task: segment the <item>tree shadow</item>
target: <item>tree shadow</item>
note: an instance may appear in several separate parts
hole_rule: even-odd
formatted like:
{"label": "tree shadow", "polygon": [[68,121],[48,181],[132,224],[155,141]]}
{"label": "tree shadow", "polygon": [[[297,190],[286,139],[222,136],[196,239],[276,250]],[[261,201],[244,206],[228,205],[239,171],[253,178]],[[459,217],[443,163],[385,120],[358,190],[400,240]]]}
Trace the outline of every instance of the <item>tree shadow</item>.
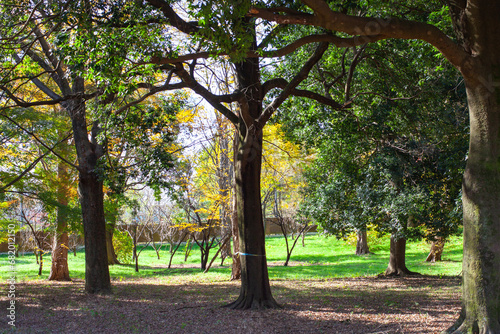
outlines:
{"label": "tree shadow", "polygon": [[147,282],[127,281],[113,283],[113,295],[102,296],[85,294],[83,281],[68,283],[43,284],[39,282],[19,283],[17,303],[18,309],[16,326],[19,333],[132,333],[136,332],[157,333],[373,333],[426,333],[442,331],[452,323],[460,307],[459,294],[452,294],[453,289],[459,290],[459,278],[446,278],[424,277],[420,278],[388,279],[365,278],[305,281],[272,281],[272,291],[283,309],[238,311],[219,307],[236,299],[239,291],[239,282],[191,283],[167,284],[151,280]]}

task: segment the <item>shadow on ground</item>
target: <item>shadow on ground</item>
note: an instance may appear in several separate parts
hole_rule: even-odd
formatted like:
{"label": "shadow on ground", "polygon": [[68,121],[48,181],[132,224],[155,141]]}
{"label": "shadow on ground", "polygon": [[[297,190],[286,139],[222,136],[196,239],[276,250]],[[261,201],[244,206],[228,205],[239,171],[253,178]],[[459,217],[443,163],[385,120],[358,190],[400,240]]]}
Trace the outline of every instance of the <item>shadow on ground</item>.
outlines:
{"label": "shadow on ground", "polygon": [[[436,333],[450,326],[457,316],[460,305],[460,278],[443,278],[423,276],[403,278],[359,278],[306,281],[272,281],[274,296],[284,308],[275,310],[237,311],[220,307],[234,300],[238,295],[239,283],[232,282],[168,284],[150,279],[146,280],[114,282],[113,294],[102,296],[89,295],[84,292],[84,285],[82,281],[58,283],[36,281],[17,284],[16,333],[269,333],[428,333]],[[4,332],[7,325],[5,320],[2,325]]]}

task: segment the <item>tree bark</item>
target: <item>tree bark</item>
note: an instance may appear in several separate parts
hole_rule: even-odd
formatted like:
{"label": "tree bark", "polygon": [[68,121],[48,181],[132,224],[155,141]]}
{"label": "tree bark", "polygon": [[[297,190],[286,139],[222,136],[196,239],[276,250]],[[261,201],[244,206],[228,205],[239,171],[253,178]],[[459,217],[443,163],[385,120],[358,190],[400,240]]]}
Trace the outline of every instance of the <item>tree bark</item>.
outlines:
{"label": "tree bark", "polygon": [[103,201],[103,186],[97,175],[91,173],[84,175],[80,174],[80,182],[79,186],[84,228],[85,260],[86,264],[85,279],[85,290],[90,293],[111,293],[111,285],[107,258],[106,235]]}
{"label": "tree bark", "polygon": [[48,280],[66,281],[71,281],[69,273],[68,262],[67,263],[68,255],[68,236],[67,232],[60,232],[58,225],[58,230],[54,236],[54,242],[52,250],[52,262],[51,271]]}
{"label": "tree bark", "polygon": [[441,237],[437,237],[433,240],[431,244],[431,248],[427,258],[426,259],[427,262],[435,262],[442,261],[442,255],[444,248],[445,240]]}
{"label": "tree bark", "polygon": [[[470,148],[463,183],[464,241],[463,270],[463,296],[464,314],[450,330],[457,329],[452,333],[500,333],[500,205],[500,142],[499,138],[500,118],[500,92],[498,87],[491,91],[485,85],[466,82],[468,97],[470,117]],[[492,68],[487,71],[478,72],[478,78],[488,78],[488,73],[494,72]],[[498,66],[496,73],[500,78]]]}
{"label": "tree bark", "polygon": [[[67,215],[65,214],[64,207],[68,205],[69,192],[70,188],[70,181],[68,167],[64,162],[60,161],[58,164],[58,194],[57,194],[59,206],[57,210],[57,224],[53,242],[52,253],[52,262],[51,269],[48,280],[66,281],[70,281],[68,261],[69,240],[67,230]],[[66,144],[62,144],[65,153],[69,151]]]}
{"label": "tree bark", "polygon": [[[232,258],[233,262],[232,263],[231,280],[241,280],[241,264],[239,252],[240,251],[238,225],[238,215],[237,211],[238,209],[237,205],[236,188],[235,184],[233,184],[233,199],[231,217],[232,240],[233,244]],[[234,156],[233,162],[237,160],[237,154],[239,143],[239,136],[235,135],[233,146]],[[233,170],[235,167],[233,165]]]}
{"label": "tree bark", "polygon": [[[91,134],[92,142],[89,138],[85,113],[85,104],[83,100],[75,99],[70,105],[65,107],[68,111],[71,118],[75,145],[77,154],[79,170],[79,193],[84,231],[85,259],[86,266],[85,275],[85,290],[89,293],[111,293],[111,285],[107,258],[106,239],[106,227],[104,211],[104,199],[103,184],[96,172],[98,160],[103,154],[103,148],[95,142],[98,130],[96,124],[92,128]],[[84,82],[82,78],[75,78],[73,87],[74,93],[84,93]]]}
{"label": "tree bark", "polygon": [[459,1],[452,9],[455,30],[459,31],[464,49],[469,50],[474,57],[466,64],[472,70],[468,72],[463,71],[467,92],[470,122],[470,133],[469,152],[463,180],[462,193],[464,224],[463,289],[462,297],[463,309],[460,317],[447,333],[500,333],[500,165],[500,36],[498,32],[500,28],[500,2],[481,0]]}
{"label": "tree bark", "polygon": [[389,262],[388,267],[385,272],[385,275],[390,276],[401,276],[410,275],[415,273],[409,270],[406,266],[405,260],[406,242],[406,238],[397,238],[393,235],[391,235],[390,244],[390,258]]}
{"label": "tree bark", "polygon": [[239,299],[227,306],[236,309],[258,309],[279,307],[272,296],[270,287],[265,249],[265,235],[261,204],[260,184],[262,153],[262,128],[256,125],[256,121],[262,113],[262,89],[260,81],[259,59],[247,59],[240,63],[235,64],[239,88],[244,92],[245,98],[239,104],[240,110],[239,114],[240,118],[237,131],[238,140],[237,155],[235,162],[235,173],[236,201],[238,216],[238,224],[240,244],[239,251],[241,266],[241,286]]}
{"label": "tree bark", "polygon": [[[227,137],[228,135],[222,119],[218,117],[219,151],[218,181],[220,197],[223,199],[220,208],[221,233],[221,237],[224,238],[228,235],[231,235],[232,231],[230,212],[230,208],[228,198],[230,194],[230,190],[232,178],[232,171],[230,159],[228,154],[229,148],[229,141]],[[224,259],[229,256],[231,256],[231,244],[228,242],[222,244],[221,257],[221,265],[223,265]]]}
{"label": "tree bark", "polygon": [[114,224],[107,224],[106,229],[106,245],[107,253],[108,265],[120,264],[115,251],[114,248],[113,242],[113,238],[115,226]]}
{"label": "tree bark", "polygon": [[367,231],[365,230],[359,230],[358,229],[357,234],[356,254],[357,255],[363,255],[370,254],[367,237]]}

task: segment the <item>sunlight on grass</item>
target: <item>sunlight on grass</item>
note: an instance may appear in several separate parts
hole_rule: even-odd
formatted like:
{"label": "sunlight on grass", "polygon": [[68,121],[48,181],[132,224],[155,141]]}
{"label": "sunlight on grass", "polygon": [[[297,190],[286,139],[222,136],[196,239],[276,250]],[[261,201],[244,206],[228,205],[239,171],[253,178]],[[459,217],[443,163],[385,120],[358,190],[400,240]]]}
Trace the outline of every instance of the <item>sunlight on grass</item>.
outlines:
{"label": "sunlight on grass", "polygon": [[[306,235],[304,247],[300,240],[292,253],[291,264],[284,268],[283,263],[286,257],[286,250],[284,238],[279,236],[269,236],[266,241],[266,248],[269,267],[269,275],[272,280],[282,280],[287,279],[300,280],[368,276],[373,276],[382,273],[386,268],[389,256],[389,247],[388,243],[377,248],[376,253],[360,257],[354,254],[355,248],[342,240],[317,234]],[[171,269],[166,269],[170,254],[164,245],[160,253],[161,258],[157,259],[156,253],[152,247],[146,248],[139,257],[139,272],[136,273],[133,264],[116,265],[110,266],[110,274],[113,281],[120,281],[138,278],[150,278],[159,280],[166,283],[173,282],[214,282],[227,281],[230,276],[231,259],[226,259],[224,266],[220,267],[220,259],[217,259],[209,272],[205,274],[199,268],[199,250],[194,247],[188,259],[184,262],[184,249],[180,249],[173,258]],[[441,276],[455,276],[461,274],[462,248],[462,237],[452,237],[445,247],[443,255],[443,261],[435,263],[429,263],[425,261],[430,245],[423,241],[407,244],[406,262],[409,269],[426,275]],[[17,281],[22,281],[46,279],[50,271],[50,254],[45,254],[44,259],[43,275],[38,278],[38,268],[34,254],[25,254],[16,258]],[[76,256],[69,254],[69,262],[70,274],[72,278],[84,279],[85,270],[84,253],[81,249]],[[0,260],[6,264],[7,254],[0,254]],[[7,273],[2,271],[0,275],[0,279],[5,280]]]}

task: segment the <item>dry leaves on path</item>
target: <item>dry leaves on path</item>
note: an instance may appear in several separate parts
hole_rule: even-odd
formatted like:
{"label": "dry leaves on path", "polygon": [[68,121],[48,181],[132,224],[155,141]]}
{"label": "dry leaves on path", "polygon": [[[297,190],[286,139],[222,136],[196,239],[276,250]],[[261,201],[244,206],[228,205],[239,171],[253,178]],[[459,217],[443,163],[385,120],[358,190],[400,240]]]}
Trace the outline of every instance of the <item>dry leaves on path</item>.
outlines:
{"label": "dry leaves on path", "polygon": [[[239,289],[239,282],[191,283],[167,283],[151,279],[145,279],[113,283],[115,293],[105,296],[87,295],[82,281],[56,283],[45,281],[34,281],[17,284],[17,333],[223,333],[379,333],[438,333],[450,326],[458,316],[460,305],[460,278],[440,278],[419,276],[402,278],[355,278],[306,281],[272,281],[273,295],[284,308],[275,310],[238,311],[219,307],[236,299]],[[7,329],[7,322],[3,321],[2,330]],[[1,295],[3,306],[7,296]]]}

